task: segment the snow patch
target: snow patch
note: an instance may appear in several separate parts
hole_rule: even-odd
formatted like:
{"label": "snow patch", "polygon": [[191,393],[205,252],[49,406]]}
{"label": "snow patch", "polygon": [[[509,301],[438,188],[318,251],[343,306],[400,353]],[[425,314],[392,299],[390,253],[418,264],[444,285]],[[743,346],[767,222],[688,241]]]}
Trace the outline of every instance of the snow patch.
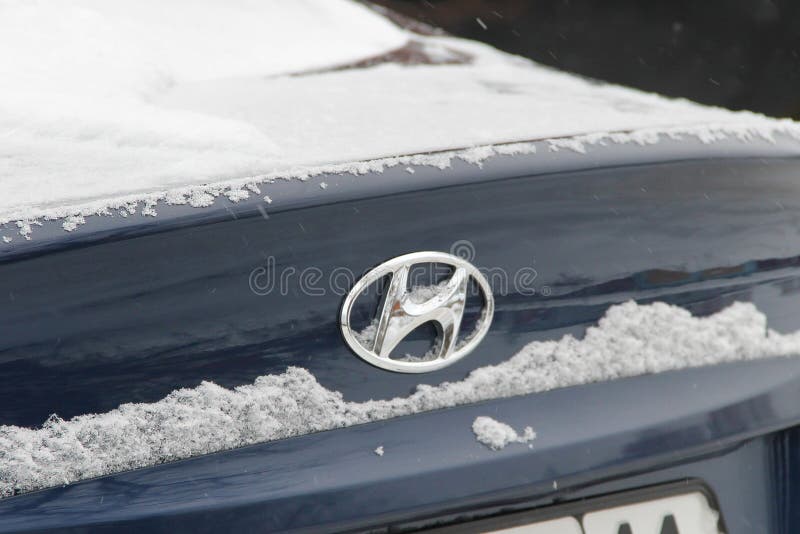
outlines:
{"label": "snow patch", "polygon": [[494,450],[501,450],[511,443],[527,443],[535,439],[536,435],[532,427],[528,426],[524,429],[522,434],[518,434],[511,426],[486,416],[479,416],[474,421],[472,427],[473,432],[479,442]]}
{"label": "snow patch", "polygon": [[411,395],[387,400],[373,400],[361,403],[344,401],[342,394],[322,387],[308,371],[294,366],[282,374],[261,376],[252,384],[227,389],[206,381],[197,387],[177,390],[158,402],[143,404],[125,404],[107,413],[82,415],[67,421],[53,415],[38,429],[0,425],[0,497],[247,445],[481,401],[546,391],[558,388],[684,368],[771,357],[800,355],[800,332],[784,335],[767,328],[766,317],[750,303],[737,303],[709,317],[697,318],[681,308],[661,303],[642,305],[629,302],[610,307],[597,325],[588,329],[582,340],[568,335],[556,341],[533,341],[504,363],[475,369],[464,380],[433,385],[419,385]]}
{"label": "snow patch", "polygon": [[66,218],[62,224],[62,228],[66,231],[70,232],[75,230],[80,225],[85,223],[85,217],[81,215],[73,215]]}
{"label": "snow patch", "polygon": [[[28,209],[76,201],[82,206],[75,213],[86,216],[100,211],[85,209],[87,201],[116,193],[148,192],[175,185],[204,182],[252,174],[255,168],[272,169],[281,155],[280,139],[243,121],[157,105],[155,97],[181,84],[245,77],[265,78],[353,63],[406,46],[410,35],[364,5],[348,0],[306,0],[302,2],[231,0],[142,0],[132,3],[121,0],[0,0],[0,49],[8,51],[0,56],[0,198],[0,222],[26,218],[11,214],[19,206]],[[69,231],[75,227],[74,220],[64,226]],[[74,214],[61,212],[59,218]]]}
{"label": "snow patch", "polygon": [[[0,48],[16,52],[0,56],[0,226],[18,224],[20,234],[29,239],[34,221],[63,219],[64,230],[72,231],[91,215],[155,215],[158,202],[205,208],[222,195],[236,202],[258,193],[260,185],[279,179],[305,179],[323,174],[380,172],[394,165],[448,167],[455,157],[477,165],[493,155],[535,153],[532,141],[549,141],[550,149],[584,152],[589,145],[616,143],[653,144],[664,138],[692,137],[708,143],[728,138],[773,141],[777,133],[800,140],[800,127],[795,122],[774,120],[751,113],[726,111],[593,82],[549,69],[478,43],[446,37],[413,35],[351,0],[261,1],[190,0],[124,2],[120,0],[0,0]],[[445,50],[465,61],[439,65],[382,63],[362,68],[334,68],[394,52],[413,42],[428,50]]]}

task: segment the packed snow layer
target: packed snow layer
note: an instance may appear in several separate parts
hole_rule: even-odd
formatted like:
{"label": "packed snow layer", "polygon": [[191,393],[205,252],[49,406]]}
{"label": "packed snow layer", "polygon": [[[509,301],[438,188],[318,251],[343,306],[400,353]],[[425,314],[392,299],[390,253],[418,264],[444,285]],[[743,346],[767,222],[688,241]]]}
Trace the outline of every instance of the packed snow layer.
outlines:
{"label": "packed snow layer", "polygon": [[[350,0],[212,0],[175,2],[104,0],[0,0],[0,49],[14,52],[0,55],[0,224],[17,222],[22,234],[29,234],[32,220],[63,217],[65,230],[75,229],[85,216],[117,210],[124,216],[138,210],[151,215],[156,201],[206,207],[219,193],[237,201],[259,191],[258,185],[279,178],[305,178],[322,172],[377,172],[390,165],[429,164],[445,167],[454,156],[476,163],[500,150],[531,153],[533,145],[494,149],[495,145],[552,139],[551,149],[583,150],[586,143],[619,142],[652,143],[663,137],[694,136],[707,143],[726,137],[770,139],[779,132],[800,138],[799,125],[746,113],[734,113],[592,82],[546,68],[477,43],[450,38],[413,35]],[[366,68],[326,69],[399,49],[411,42],[431,58],[458,58],[460,64],[416,65],[385,63]]]}
{"label": "packed snow layer", "polygon": [[196,388],[177,390],[158,402],[146,404],[125,404],[110,412],[79,416],[67,421],[52,415],[39,429],[0,425],[0,497],[246,445],[480,401],[533,393],[564,387],[690,367],[778,356],[800,355],[800,332],[784,336],[767,328],[766,317],[750,303],[737,303],[714,315],[697,319],[684,309],[661,303],[642,305],[630,302],[611,307],[597,325],[588,329],[583,339],[566,336],[557,341],[532,342],[504,363],[475,369],[464,380],[432,386],[421,384],[411,396],[357,403],[345,401],[340,393],[323,388],[308,371],[293,366],[283,374],[258,377],[253,384],[227,389],[206,381]]}
{"label": "packed snow layer", "polygon": [[526,426],[522,434],[518,434],[512,427],[505,423],[500,422],[490,417],[484,416],[479,416],[474,421],[472,427],[473,432],[479,442],[494,450],[500,450],[512,443],[526,443],[535,439],[536,435],[532,427]]}
{"label": "packed snow layer", "polygon": [[0,0],[0,93],[0,220],[8,220],[10,210],[17,214],[69,201],[86,202],[108,195],[150,192],[169,185],[174,180],[196,184],[211,179],[239,177],[274,168],[282,152],[271,134],[243,121],[161,106],[153,101],[160,95],[181,84],[244,77],[263,78],[346,64],[389,52],[407,44],[408,34],[366,7],[349,0],[135,0]]}

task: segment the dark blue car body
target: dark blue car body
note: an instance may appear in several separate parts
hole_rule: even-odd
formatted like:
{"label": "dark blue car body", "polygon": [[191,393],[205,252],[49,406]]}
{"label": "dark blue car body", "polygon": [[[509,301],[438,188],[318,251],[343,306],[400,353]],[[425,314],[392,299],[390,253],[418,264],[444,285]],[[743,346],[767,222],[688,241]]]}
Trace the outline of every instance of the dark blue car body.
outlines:
{"label": "dark blue car body", "polygon": [[[322,385],[355,401],[408,395],[416,385],[461,380],[474,368],[502,362],[532,341],[582,335],[612,305],[630,300],[677,304],[703,317],[738,301],[754,302],[779,333],[800,330],[800,160],[787,145],[730,141],[707,145],[685,139],[646,147],[619,145],[592,148],[588,154],[542,150],[530,155],[494,157],[480,167],[457,161],[449,170],[418,166],[414,175],[396,167],[379,174],[326,176],[306,181],[279,181],[264,188],[273,202],[220,200],[207,209],[159,205],[159,217],[94,217],[69,234],[52,222],[0,251],[0,424],[37,427],[53,412],[64,418],[108,411],[125,402],[154,402],[180,387],[194,387],[205,379],[230,388],[295,365],[308,369]],[[702,485],[720,509],[728,533],[800,531],[800,358],[783,358],[661,373],[452,408],[261,444],[11,497],[0,501],[0,532],[58,531],[207,532],[411,530],[465,522],[525,510],[541,510],[638,488]],[[283,291],[253,291],[253,272],[300,273],[313,266],[326,276],[340,268],[360,274],[391,257],[422,250],[448,251],[461,239],[473,244],[475,266],[515,272],[528,266],[536,271],[534,292],[495,287],[496,313],[490,332],[473,353],[449,367],[420,376],[376,369],[353,355],[341,338],[337,319],[344,293],[308,291],[318,283],[288,273]],[[470,424],[479,415],[490,415],[518,427],[533,423],[539,435],[534,446],[492,451],[475,441]]]}

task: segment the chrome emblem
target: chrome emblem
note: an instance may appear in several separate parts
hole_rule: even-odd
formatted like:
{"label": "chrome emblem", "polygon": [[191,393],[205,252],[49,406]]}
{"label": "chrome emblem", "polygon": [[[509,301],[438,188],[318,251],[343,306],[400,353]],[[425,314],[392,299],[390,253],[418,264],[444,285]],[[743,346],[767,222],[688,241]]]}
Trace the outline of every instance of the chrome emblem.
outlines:
{"label": "chrome emblem", "polygon": [[[387,370],[409,373],[419,373],[433,371],[454,363],[474,350],[489,330],[494,310],[493,296],[486,278],[470,263],[453,255],[440,252],[417,252],[394,258],[371,270],[356,283],[345,299],[341,312],[340,325],[344,339],[356,354],[369,363]],[[356,333],[351,327],[351,314],[355,302],[363,292],[388,275],[392,276],[373,323]],[[392,351],[416,328],[428,322],[434,323],[439,333],[433,354],[403,359],[390,358]],[[407,290],[410,268],[421,264],[443,264],[451,267],[452,273],[448,279],[436,285]],[[465,308],[470,278],[475,281],[482,294],[483,302],[481,314],[473,331],[459,341],[459,335]]]}

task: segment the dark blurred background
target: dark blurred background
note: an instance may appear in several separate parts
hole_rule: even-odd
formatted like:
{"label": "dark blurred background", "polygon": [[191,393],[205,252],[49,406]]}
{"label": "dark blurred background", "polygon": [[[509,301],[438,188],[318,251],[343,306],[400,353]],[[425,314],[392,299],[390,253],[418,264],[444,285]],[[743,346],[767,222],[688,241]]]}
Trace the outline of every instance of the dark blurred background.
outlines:
{"label": "dark blurred background", "polygon": [[378,4],[445,30],[455,35],[487,42],[499,48],[563,70],[667,95],[684,97],[700,102],[735,109],[748,109],[774,116],[800,118],[800,1],[740,0],[459,0],[373,0]]}

